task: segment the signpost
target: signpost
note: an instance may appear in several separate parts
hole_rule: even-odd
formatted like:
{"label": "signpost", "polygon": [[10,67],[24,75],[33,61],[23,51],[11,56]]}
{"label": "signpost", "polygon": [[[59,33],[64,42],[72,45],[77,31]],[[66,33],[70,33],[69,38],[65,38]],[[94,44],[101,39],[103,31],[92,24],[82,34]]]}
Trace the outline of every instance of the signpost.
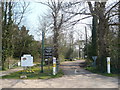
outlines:
{"label": "signpost", "polygon": [[96,62],[97,56],[92,56],[93,60],[94,60],[93,65],[95,68],[96,66]]}
{"label": "signpost", "polygon": [[50,72],[50,62],[53,63],[50,61],[54,60],[52,59],[53,55],[53,48],[51,47],[45,47],[44,52],[44,58],[46,61],[44,62],[48,65],[48,69]]}
{"label": "signpost", "polygon": [[110,57],[107,57],[107,73],[111,73],[110,70]]}
{"label": "signpost", "polygon": [[44,30],[42,30],[42,54],[41,67],[41,73],[43,73],[43,68],[44,56],[44,33],[45,35]]}

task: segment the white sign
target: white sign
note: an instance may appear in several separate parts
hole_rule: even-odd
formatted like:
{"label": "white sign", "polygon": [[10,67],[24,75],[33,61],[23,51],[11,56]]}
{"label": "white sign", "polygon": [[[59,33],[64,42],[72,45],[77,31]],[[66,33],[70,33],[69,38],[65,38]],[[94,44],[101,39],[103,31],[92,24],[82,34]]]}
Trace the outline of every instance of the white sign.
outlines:
{"label": "white sign", "polygon": [[56,75],[56,59],[57,58],[53,57],[53,75]]}
{"label": "white sign", "polygon": [[21,56],[21,66],[25,67],[29,66],[33,66],[33,57],[31,55],[27,54],[25,54],[25,56],[24,54],[22,58]]}
{"label": "white sign", "polygon": [[97,56],[92,56],[93,60],[96,60],[97,58]]}
{"label": "white sign", "polygon": [[107,57],[107,73],[110,73],[110,57]]}
{"label": "white sign", "polygon": [[87,58],[87,55],[85,55],[85,58]]}

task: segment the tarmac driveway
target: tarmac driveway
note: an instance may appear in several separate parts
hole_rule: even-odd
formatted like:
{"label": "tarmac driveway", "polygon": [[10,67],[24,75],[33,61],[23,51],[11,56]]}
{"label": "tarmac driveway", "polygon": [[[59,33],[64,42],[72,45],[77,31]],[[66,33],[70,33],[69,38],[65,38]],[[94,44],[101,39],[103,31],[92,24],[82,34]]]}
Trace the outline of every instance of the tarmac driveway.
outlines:
{"label": "tarmac driveway", "polygon": [[31,80],[23,79],[25,80],[19,79],[0,79],[1,85],[0,83],[1,88],[118,88],[118,79],[116,78],[108,77],[100,75],[95,74],[87,71],[83,69],[78,65],[83,62],[85,61],[79,60],[76,61],[71,61],[73,62],[68,61],[61,64],[61,68],[62,68],[65,74],[63,77],[52,79],[47,80],[35,79],[37,80],[33,79]]}

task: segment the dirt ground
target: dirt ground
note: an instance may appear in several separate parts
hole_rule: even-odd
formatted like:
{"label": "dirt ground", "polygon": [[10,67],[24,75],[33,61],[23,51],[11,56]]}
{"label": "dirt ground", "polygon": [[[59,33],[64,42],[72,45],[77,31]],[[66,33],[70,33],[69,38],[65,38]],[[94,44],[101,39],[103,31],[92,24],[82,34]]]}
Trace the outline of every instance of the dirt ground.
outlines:
{"label": "dirt ground", "polygon": [[103,76],[101,75],[95,74],[85,70],[78,65],[83,62],[85,61],[82,60],[79,60],[75,61],[67,61],[61,64],[61,66],[60,66],[63,70],[65,75],[63,77],[51,79],[46,80],[38,79],[30,79],[32,80],[24,79],[0,79],[0,87],[3,88],[118,88],[118,79],[116,78]]}

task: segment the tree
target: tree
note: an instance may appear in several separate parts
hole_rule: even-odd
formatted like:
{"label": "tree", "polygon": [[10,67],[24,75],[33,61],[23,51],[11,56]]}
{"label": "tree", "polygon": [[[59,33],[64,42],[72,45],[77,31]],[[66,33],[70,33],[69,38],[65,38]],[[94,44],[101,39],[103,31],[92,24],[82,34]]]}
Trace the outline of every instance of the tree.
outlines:
{"label": "tree", "polygon": [[12,2],[12,6],[13,6],[12,10],[13,14],[13,22],[19,26],[23,20],[25,16],[30,10],[28,10],[28,8],[30,4],[30,2],[27,2],[23,0],[22,0],[18,2]]}
{"label": "tree", "polygon": [[92,13],[92,9],[93,9],[91,2],[88,2],[88,3],[91,13],[96,15],[99,21],[97,30],[97,34],[98,48],[98,63],[97,61],[98,68],[101,72],[105,72],[106,70],[106,57],[109,56],[110,56],[110,49],[109,36],[110,28],[109,30],[109,25],[110,13],[112,9],[116,7],[119,2],[115,3],[110,9],[106,10],[105,8],[106,2],[95,2],[97,3],[96,6],[96,12],[94,13]]}
{"label": "tree", "polygon": [[2,56],[2,66],[3,64],[2,68],[4,69],[4,65],[6,58],[12,55],[12,53],[10,49],[11,49],[11,44],[10,40],[11,36],[10,33],[11,35],[10,30],[12,27],[13,22],[12,21],[12,3],[10,2],[2,2],[2,14],[3,12],[2,17],[2,47],[3,51]]}
{"label": "tree", "polygon": [[[14,18],[13,20],[15,13],[14,12],[15,10],[14,9],[15,3],[10,1],[6,2],[1,2],[2,12],[2,69],[6,68],[5,67],[5,65],[4,65],[6,61],[7,58],[12,57],[13,57],[14,51],[14,42],[13,44],[14,37],[12,36],[16,36],[14,34],[15,31],[16,33],[16,29],[14,32],[14,26],[17,24],[14,22]],[[22,15],[20,20],[19,24],[20,23],[23,17]],[[9,65],[10,60],[8,58],[8,67]],[[24,14],[26,9],[24,9],[24,13],[21,14],[23,15]],[[24,5],[22,8],[25,7]],[[20,13],[19,15],[21,15]]]}
{"label": "tree", "polygon": [[54,54],[53,54],[55,58],[56,56],[57,60],[59,56],[58,55],[58,46],[59,48],[58,39],[60,30],[63,23],[63,14],[60,13],[60,10],[62,6],[62,1],[60,1],[58,0],[57,2],[53,0],[49,1],[46,3],[39,2],[49,7],[51,11],[51,16],[53,20],[53,33],[54,33],[53,37],[54,35],[53,40]]}
{"label": "tree", "polygon": [[[81,9],[77,7],[79,7],[80,1],[78,1],[71,3],[71,2],[67,5],[69,9],[70,10],[65,11],[65,12],[77,15],[89,15],[93,17],[92,28],[92,55],[98,55],[97,64],[97,68],[102,72],[106,72],[106,57],[109,56],[110,56],[110,48],[111,50],[110,45],[111,47],[110,42],[110,28],[109,26],[113,24],[118,24],[116,23],[109,23],[111,22],[109,21],[113,21],[114,17],[118,15],[118,13],[115,13],[116,12],[115,9],[120,2],[115,2],[110,5],[106,6],[106,3],[108,2],[93,2],[95,3],[88,2],[89,10],[91,12],[88,12],[84,7],[82,10],[78,10]],[[78,23],[81,19],[79,19],[74,22],[72,22],[73,24],[74,25]],[[78,8],[75,9],[71,9],[73,6],[74,8],[74,6]],[[82,18],[84,19],[88,18],[86,17],[87,18]],[[114,10],[114,13],[113,12]],[[112,17],[112,20],[111,19]]]}
{"label": "tree", "polygon": [[[120,25],[119,25],[118,38],[118,60],[119,64],[118,65],[118,70],[119,68],[118,72],[120,75],[120,65],[119,67],[120,61],[119,62],[120,58],[120,38],[119,40],[120,34]],[[119,4],[118,10],[119,16],[118,15],[119,22],[120,24],[120,2]]]}
{"label": "tree", "polygon": [[91,2],[88,2],[90,12],[92,13],[92,18],[93,16],[92,23],[92,56],[96,56],[97,54],[97,32],[96,29],[97,31],[98,19],[96,14],[97,12],[97,8],[98,2],[95,2],[94,6],[93,8]]}
{"label": "tree", "polygon": [[47,0],[49,1],[46,3],[38,2],[47,6],[48,6],[51,12],[50,13],[52,20],[53,24],[52,22],[53,28],[53,49],[54,47],[53,52],[53,57],[56,57],[57,63],[57,70],[58,72],[59,59],[58,61],[59,56],[58,51],[59,45],[58,40],[59,42],[59,34],[63,24],[63,14],[61,13],[62,1],[58,0],[59,1],[51,0],[52,1]]}
{"label": "tree", "polygon": [[2,3],[0,3],[0,39],[1,37],[0,42],[0,66],[2,66]]}
{"label": "tree", "polygon": [[53,40],[54,54],[53,53],[54,57],[58,58],[57,59],[58,61],[59,56],[58,51],[59,45],[58,41],[59,43],[59,37],[61,30],[61,29],[63,26],[63,24],[70,20],[73,16],[71,16],[68,18],[65,17],[65,13],[64,16],[62,13],[63,1],[59,0],[55,1],[56,0],[51,0],[45,3],[41,2],[38,2],[49,7],[50,11],[49,9],[50,13],[50,15],[53,23],[52,24],[53,28],[52,26],[53,32]]}

